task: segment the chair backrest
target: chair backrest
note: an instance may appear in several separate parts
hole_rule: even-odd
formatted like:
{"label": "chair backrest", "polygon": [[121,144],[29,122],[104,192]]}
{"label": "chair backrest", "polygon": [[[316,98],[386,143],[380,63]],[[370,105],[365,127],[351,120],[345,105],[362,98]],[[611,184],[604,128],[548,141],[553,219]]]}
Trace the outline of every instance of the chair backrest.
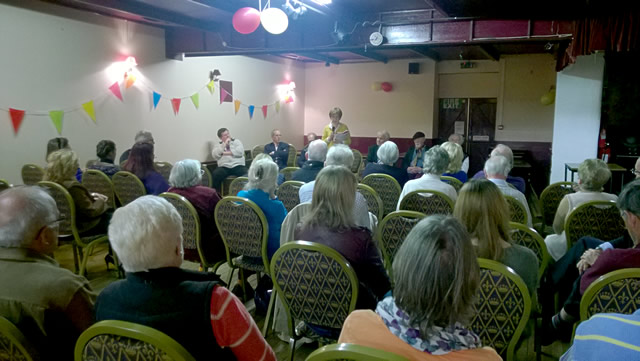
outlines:
{"label": "chair backrest", "polygon": [[233,265],[232,256],[239,255],[263,259],[265,270],[269,270],[269,262],[267,256],[268,223],[264,214],[260,208],[253,202],[249,199],[235,196],[227,196],[217,203],[214,215],[216,224],[226,249],[227,259],[230,265]]}
{"label": "chair backrest", "polygon": [[0,360],[17,361],[31,361],[38,360],[39,356],[19,329],[12,323],[4,317],[0,316]]}
{"label": "chair backrest", "polygon": [[504,197],[507,202],[509,206],[510,214],[510,221],[520,223],[526,225],[528,221],[528,217],[525,206],[522,203],[512,196],[504,195]]}
{"label": "chair backrest", "polygon": [[258,154],[264,153],[264,145],[257,145],[255,146],[254,146],[251,152],[252,158],[253,159],[255,159]]}
{"label": "chair backrest", "polygon": [[300,187],[301,187],[306,183],[299,181],[286,181],[278,187],[277,192],[278,197],[283,203],[288,212],[292,210],[296,206],[300,203],[299,194]]}
{"label": "chair backrest", "polygon": [[121,205],[124,206],[139,197],[146,195],[146,190],[142,182],[135,174],[125,171],[119,171],[112,176],[112,181],[115,193]]}
{"label": "chair backrest", "polygon": [[405,210],[421,212],[427,215],[436,214],[441,214],[445,215],[453,213],[454,203],[446,194],[433,190],[422,189],[410,192],[402,198],[400,205],[400,210]]}
{"label": "chair backrest", "polygon": [[22,168],[21,173],[23,184],[28,185],[34,185],[43,180],[44,178],[45,172],[43,168],[37,165],[33,164],[25,164]]}
{"label": "chair backrest", "polygon": [[76,241],[80,240],[79,234],[76,225],[76,215],[75,204],[69,192],[61,185],[54,182],[42,181],[37,184],[46,189],[53,199],[55,200],[59,213],[60,220],[59,225],[59,236],[73,236]]}
{"label": "chair backrest", "polygon": [[394,211],[387,215],[379,222],[377,230],[378,244],[382,252],[384,260],[384,264],[391,279],[392,279],[392,263],[395,255],[409,233],[416,224],[426,216],[425,214],[411,211]]}
{"label": "chair backrest", "polygon": [[446,183],[450,185],[455,189],[458,194],[461,188],[462,188],[463,184],[460,180],[454,177],[450,176],[440,176],[441,180]]}
{"label": "chair backrest", "polygon": [[94,192],[102,194],[108,197],[107,205],[114,210],[116,206],[115,201],[115,195],[113,183],[109,177],[101,171],[93,169],[88,169],[83,172],[82,179],[82,183],[90,192]]}
{"label": "chair backrest", "polygon": [[183,233],[182,231],[183,241],[183,247],[186,249],[197,250],[200,255],[200,259],[196,260],[188,260],[198,262],[202,261],[201,242],[201,232],[199,215],[191,203],[184,197],[174,193],[164,192],[159,195],[164,198],[174,206],[180,215],[182,219]]}
{"label": "chair backrest", "polygon": [[631,314],[640,308],[640,268],[627,268],[610,272],[600,277],[590,285],[585,291],[581,299],[580,306],[580,316],[582,321],[586,320],[595,314],[600,313],[614,313]]}
{"label": "chair backrest", "polygon": [[353,361],[408,361],[408,359],[396,354],[390,352],[359,345],[343,343],[339,344],[333,344],[325,346],[316,350],[307,357],[306,361],[336,361],[340,360]]}
{"label": "chair backrest", "polygon": [[365,176],[361,183],[369,186],[374,189],[382,200],[384,208],[383,215],[386,215],[396,210],[397,205],[402,189],[396,179],[389,175],[378,173],[373,173]]}
{"label": "chair backrest", "polygon": [[294,172],[300,169],[299,167],[287,167],[280,170],[280,173],[284,175],[285,179],[285,181],[290,181]]}
{"label": "chair backrest", "polygon": [[568,194],[574,193],[575,191],[572,186],[572,182],[559,182],[548,185],[543,191],[540,196],[540,202],[544,225],[552,225],[559,204],[563,197]]}
{"label": "chair backrest", "polygon": [[546,269],[550,261],[551,257],[548,252],[544,239],[536,230],[520,223],[512,222],[510,223],[511,233],[511,238],[513,243],[529,248],[536,254],[539,263],[538,276],[538,280],[540,280]]}
{"label": "chair backrest", "polygon": [[81,334],[76,343],[74,355],[74,361],[127,360],[152,361],[158,360],[169,361],[196,361],[186,349],[168,335],[150,327],[129,322],[113,320],[99,321],[90,327]]}
{"label": "chair backrest", "polygon": [[345,258],[335,250],[326,246],[312,242],[300,241],[294,241],[282,245],[273,256],[271,263],[271,271],[274,287],[284,306],[289,319],[289,331],[293,332],[293,320],[300,320],[323,327],[336,328],[341,328],[346,318],[355,308],[358,295],[358,281],[355,271]]}
{"label": "chair backrest", "polygon": [[7,189],[11,187],[11,183],[10,185],[6,180],[2,179],[0,179],[0,192]]}
{"label": "chair backrest", "polygon": [[624,235],[626,231],[624,222],[616,205],[616,201],[591,201],[583,204],[570,211],[565,220],[565,224],[564,228],[568,246],[568,249],[583,236],[589,236],[604,240],[610,240]]}
{"label": "chair backrest", "polygon": [[311,203],[308,202],[299,204],[290,211],[285,218],[281,225],[280,242],[281,245],[291,241],[295,240],[294,236],[295,232],[297,226],[302,220],[310,211],[312,207]]}
{"label": "chair backrest", "polygon": [[234,179],[231,182],[228,195],[232,196],[236,196],[240,191],[244,189],[249,180],[248,177],[238,177]]}
{"label": "chair backrest", "polygon": [[384,206],[382,200],[374,189],[367,185],[359,183],[357,187],[357,191],[366,199],[369,211],[376,216],[379,220],[383,218]]}
{"label": "chair backrest", "polygon": [[357,149],[352,149],[352,152],[354,157],[354,161],[351,167],[351,171],[354,173],[358,173],[360,169],[361,165],[363,161],[363,157],[360,151],[356,150]]}
{"label": "chair backrest", "polygon": [[201,185],[207,187],[212,187],[212,175],[210,171],[207,166],[201,164],[201,168],[203,172],[202,177]]}
{"label": "chair backrest", "polygon": [[169,177],[173,166],[171,163],[162,161],[157,161],[159,162],[154,162],[154,165],[156,169],[162,176],[168,183],[169,181]]}
{"label": "chair backrest", "polygon": [[523,280],[510,268],[498,262],[479,258],[478,262],[480,269],[480,285],[477,291],[474,311],[470,325],[471,329],[481,338],[483,346],[491,346],[506,361],[514,361],[514,349],[528,321],[531,309],[531,301],[528,289]]}
{"label": "chair backrest", "polygon": [[291,144],[289,144],[289,150],[287,163],[287,167],[295,167],[296,165],[297,153],[297,149]]}

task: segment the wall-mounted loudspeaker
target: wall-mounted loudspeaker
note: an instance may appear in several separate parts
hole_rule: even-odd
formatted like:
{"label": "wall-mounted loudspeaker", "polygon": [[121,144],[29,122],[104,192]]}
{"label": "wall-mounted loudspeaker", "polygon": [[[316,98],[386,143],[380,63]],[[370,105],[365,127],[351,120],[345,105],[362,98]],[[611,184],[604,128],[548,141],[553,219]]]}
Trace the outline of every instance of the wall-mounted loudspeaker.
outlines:
{"label": "wall-mounted loudspeaker", "polygon": [[408,70],[408,74],[419,74],[420,72],[420,63],[409,63]]}

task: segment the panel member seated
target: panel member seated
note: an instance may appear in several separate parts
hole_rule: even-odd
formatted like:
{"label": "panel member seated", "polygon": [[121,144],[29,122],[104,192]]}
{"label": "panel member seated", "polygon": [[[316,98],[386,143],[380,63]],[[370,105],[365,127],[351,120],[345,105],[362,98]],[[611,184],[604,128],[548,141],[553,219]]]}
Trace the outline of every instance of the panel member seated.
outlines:
{"label": "panel member seated", "polygon": [[309,159],[303,164],[302,168],[296,171],[292,175],[292,180],[297,181],[301,181],[306,183],[315,180],[317,175],[323,167],[325,162],[328,149],[326,143],[321,140],[316,140],[308,145],[308,151],[306,155]]}
{"label": "panel member seated", "polygon": [[212,157],[217,163],[217,167],[212,173],[212,184],[213,188],[220,192],[222,183],[228,176],[245,176],[247,173],[246,163],[244,155],[244,147],[240,140],[232,138],[227,128],[220,128],[217,132],[220,142],[212,149]]}
{"label": "panel member seated", "polygon": [[289,154],[289,144],[284,142],[280,142],[281,134],[279,129],[274,129],[271,133],[272,143],[266,144],[264,147],[264,153],[270,155],[275,163],[277,164],[279,169],[286,168]]}
{"label": "panel member seated", "polygon": [[377,132],[376,143],[368,148],[367,161],[369,163],[378,163],[378,158],[377,153],[380,146],[384,143],[390,139],[390,135],[388,131],[383,130]]}
{"label": "panel member seated", "polygon": [[310,132],[307,136],[307,145],[301,150],[300,154],[297,159],[297,166],[301,168],[307,160],[306,155],[308,148],[311,143],[312,142],[318,138],[316,134],[312,132]]}
{"label": "panel member seated", "polygon": [[363,172],[362,177],[364,177],[370,174],[377,173],[386,174],[392,176],[399,184],[401,188],[408,180],[408,175],[403,169],[395,167],[395,164],[399,157],[399,153],[397,145],[391,141],[387,141],[379,147],[376,157],[379,161],[375,163],[368,163]]}
{"label": "panel member seated", "polygon": [[426,152],[428,148],[425,144],[426,137],[424,133],[419,131],[414,134],[412,138],[414,146],[410,147],[406,153],[404,158],[402,167],[406,170],[408,174],[410,179],[414,179],[420,177],[422,173],[423,167],[423,159]]}

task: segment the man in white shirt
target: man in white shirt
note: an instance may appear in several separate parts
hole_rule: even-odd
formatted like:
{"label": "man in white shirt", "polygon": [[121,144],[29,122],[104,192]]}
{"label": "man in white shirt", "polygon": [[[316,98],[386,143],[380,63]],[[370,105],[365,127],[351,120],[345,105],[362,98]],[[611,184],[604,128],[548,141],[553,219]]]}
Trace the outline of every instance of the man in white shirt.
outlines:
{"label": "man in white shirt", "polygon": [[525,195],[514,187],[509,184],[506,180],[510,170],[510,162],[503,156],[497,155],[493,155],[485,162],[484,171],[486,178],[498,186],[500,190],[504,195],[513,197],[523,205],[527,214],[527,226],[532,228],[532,219],[530,210]]}
{"label": "man in white shirt", "polygon": [[217,167],[212,173],[212,185],[220,194],[222,182],[229,176],[243,176],[247,174],[246,161],[245,161],[243,144],[237,139],[231,138],[228,128],[221,128],[216,132],[221,141],[213,147],[212,156],[217,163]]}

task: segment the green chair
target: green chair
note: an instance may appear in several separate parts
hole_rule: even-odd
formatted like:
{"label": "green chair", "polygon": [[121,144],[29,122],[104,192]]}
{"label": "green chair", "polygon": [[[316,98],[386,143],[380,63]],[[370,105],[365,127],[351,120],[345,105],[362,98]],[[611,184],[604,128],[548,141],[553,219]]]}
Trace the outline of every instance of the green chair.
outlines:
{"label": "green chair", "polygon": [[483,345],[492,347],[506,361],[513,361],[515,348],[528,321],[532,305],[527,287],[522,279],[510,268],[495,261],[479,258],[478,262],[480,269],[480,285],[476,294],[476,299],[470,327],[481,339]]}
{"label": "green chair", "polygon": [[232,180],[230,185],[229,188],[229,194],[227,195],[235,196],[242,190],[243,190],[246,185],[249,182],[248,177],[237,177]]}
{"label": "green chair", "polygon": [[391,280],[393,280],[392,267],[392,263],[396,253],[404,241],[408,234],[416,224],[427,215],[419,212],[409,211],[394,211],[389,214],[380,221],[377,228],[378,244],[382,252],[385,267]]}
{"label": "green chair", "polygon": [[[278,249],[274,255],[271,264],[271,274],[274,285],[274,290],[278,295],[287,315],[290,339],[290,360],[294,359],[295,344],[298,338],[294,330],[294,322],[301,321],[322,327],[340,329],[346,318],[355,308],[358,295],[359,284],[355,271],[342,255],[333,249],[317,243],[302,241],[293,241],[285,244]],[[323,338],[315,337],[315,335],[307,335],[324,342]]]}
{"label": "green chair", "polygon": [[255,159],[258,154],[264,153],[264,145],[258,145],[254,146],[251,152],[252,159]]}
{"label": "green chair", "polygon": [[112,181],[115,193],[121,205],[124,206],[139,197],[146,195],[146,188],[142,182],[135,174],[125,171],[119,171],[112,176]]}
{"label": "green chair", "polygon": [[359,172],[363,162],[363,157],[360,151],[356,150],[357,149],[352,149],[352,152],[354,157],[354,161],[351,167],[351,171],[356,174]]}
{"label": "green chair", "polygon": [[627,268],[610,272],[600,277],[595,281],[585,290],[580,303],[580,313],[581,321],[587,320],[596,313],[614,313],[631,314],[640,308],[640,268]]}
{"label": "green chair", "polygon": [[437,214],[441,214],[445,215],[453,213],[454,201],[445,194],[434,190],[423,189],[414,191],[413,191],[404,196],[400,202],[400,210],[404,210],[420,212],[428,215]]}
{"label": "green chair", "polygon": [[543,226],[552,226],[556,212],[560,202],[564,196],[575,192],[572,186],[574,184],[570,182],[559,182],[548,185],[543,191],[540,196],[540,202],[543,220]]}
{"label": "green chair", "polygon": [[186,349],[168,335],[150,327],[129,322],[113,320],[105,320],[94,324],[82,333],[75,344],[74,361],[100,361],[125,360],[148,361],[196,361]]}
{"label": "green chair", "polygon": [[306,361],[340,361],[344,360],[349,361],[408,361],[408,359],[396,354],[389,352],[368,347],[352,344],[342,343],[340,344],[333,344],[325,346],[316,350],[307,357]]}
{"label": "green chair", "polygon": [[531,249],[536,255],[539,261],[538,280],[540,280],[546,269],[551,259],[551,257],[548,252],[544,240],[535,229],[527,227],[526,225],[514,222],[510,222],[511,234],[511,238],[514,244],[517,244]]}
{"label": "green chair", "polygon": [[105,174],[101,171],[93,169],[88,169],[83,172],[82,179],[82,184],[91,192],[99,193],[104,195],[108,197],[107,203],[110,209],[116,209],[115,199],[115,195],[114,186],[110,178]]}
{"label": "green chair", "polygon": [[567,249],[570,249],[574,243],[584,236],[589,236],[604,240],[609,240],[617,238],[624,235],[626,231],[625,225],[615,201],[591,201],[583,204],[575,208],[566,216],[564,228],[567,242]]}
{"label": "green chair", "polygon": [[359,183],[357,187],[357,191],[366,199],[369,211],[376,216],[378,220],[381,220],[383,216],[384,208],[382,200],[374,189],[364,184]]}
{"label": "green chair", "polygon": [[285,178],[285,181],[290,181],[294,172],[300,169],[299,167],[287,167],[280,170],[280,174],[283,174]]}
{"label": "green chair", "polygon": [[203,165],[201,165],[202,173],[202,178],[201,185],[207,187],[212,187],[212,175],[210,171],[207,166]]}
{"label": "green chair", "polygon": [[[61,220],[59,224],[59,237],[64,238],[66,237],[71,238],[73,251],[74,263],[77,272],[81,275],[85,274],[88,258],[96,245],[109,242],[107,234],[82,237],[79,232],[76,225],[76,215],[75,204],[69,192],[62,186],[54,182],[42,181],[37,184],[46,189],[55,201],[58,209]],[[80,267],[77,266],[80,259]]]}
{"label": "green chair", "polygon": [[21,174],[24,185],[34,185],[43,180],[44,178],[45,172],[43,168],[37,165],[33,164],[25,164],[21,170]]}
{"label": "green chair", "polygon": [[382,200],[384,208],[383,215],[384,216],[396,210],[398,202],[402,189],[396,179],[386,174],[376,173],[365,176],[361,183],[367,185],[375,190]]}
{"label": "green chair", "polygon": [[159,162],[154,162],[155,169],[158,171],[167,182],[169,181],[169,177],[173,166],[170,162],[158,161]]}
{"label": "green chair", "polygon": [[39,356],[33,347],[18,328],[6,318],[0,316],[0,360],[15,361],[30,361],[39,360]]}
{"label": "green chair", "polygon": [[306,183],[299,181],[286,181],[280,185],[277,190],[277,196],[283,203],[288,213],[296,206],[300,203],[299,194],[300,187],[301,187]]}
{"label": "green chair", "polygon": [[0,192],[9,188],[11,188],[12,185],[10,184],[5,180],[4,179],[0,179]]}
{"label": "green chair", "polygon": [[453,186],[457,193],[459,193],[460,189],[462,188],[463,184],[461,181],[454,177],[450,176],[442,176],[440,177],[442,181],[452,186]]}
{"label": "green chair", "polygon": [[504,197],[507,202],[509,206],[510,214],[510,221],[513,222],[520,223],[526,225],[528,221],[528,217],[527,212],[525,207],[522,203],[512,196],[504,195]]}
{"label": "green chair", "polygon": [[291,144],[289,144],[289,150],[287,162],[287,167],[296,167],[297,151],[297,149]]}

